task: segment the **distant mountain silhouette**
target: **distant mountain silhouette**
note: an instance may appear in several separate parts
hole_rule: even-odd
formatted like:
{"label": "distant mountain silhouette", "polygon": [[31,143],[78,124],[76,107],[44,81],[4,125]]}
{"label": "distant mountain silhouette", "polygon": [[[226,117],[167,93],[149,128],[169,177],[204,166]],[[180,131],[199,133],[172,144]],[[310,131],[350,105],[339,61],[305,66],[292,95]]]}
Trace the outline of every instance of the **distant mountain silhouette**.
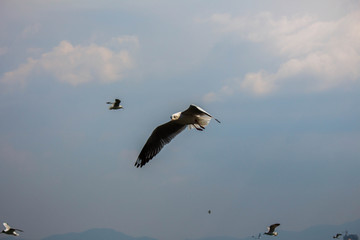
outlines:
{"label": "distant mountain silhouette", "polygon": [[[340,225],[324,225],[314,226],[299,232],[286,231],[282,231],[281,227],[276,230],[279,234],[277,237],[271,236],[262,235],[261,240],[305,240],[303,239],[310,240],[329,240],[334,239],[331,237],[337,233],[342,232],[344,236],[344,231],[348,230],[348,234],[355,234],[360,235],[360,219]],[[245,238],[241,238],[227,237],[220,236],[218,237],[211,237],[196,239],[192,240],[255,240],[250,236]],[[257,236],[261,231],[267,228],[261,229],[253,234],[251,235]],[[343,240],[342,236],[338,240]]]}
{"label": "distant mountain silhouette", "polygon": [[[280,234],[276,237],[272,236],[267,236],[263,235],[260,240],[305,240],[333,240],[332,236],[338,233],[343,233],[347,230],[349,235],[354,234],[360,236],[360,219],[340,225],[324,225],[314,226],[299,232],[285,231],[281,228],[287,225],[284,222],[276,231]],[[153,238],[147,237],[132,237],[120,232],[118,232],[112,229],[100,228],[96,229],[91,229],[83,232],[77,233],[69,233],[65,234],[53,235],[40,240],[158,240]],[[192,240],[255,240],[251,236],[244,238],[229,237],[223,236],[217,237],[209,237],[197,239]],[[252,235],[257,236],[259,232],[267,230],[265,228],[253,233]],[[343,235],[338,239],[343,240]],[[14,239],[13,237],[9,237],[9,239]],[[22,238],[15,238],[20,240],[24,238]],[[1,239],[7,240],[7,238],[3,238]],[[24,233],[22,237],[24,237]]]}
{"label": "distant mountain silhouette", "polygon": [[146,237],[132,237],[120,232],[118,232],[112,229],[100,228],[98,229],[91,229],[84,232],[78,233],[71,233],[55,235],[50,236],[42,239],[43,240],[155,240],[157,239]]}

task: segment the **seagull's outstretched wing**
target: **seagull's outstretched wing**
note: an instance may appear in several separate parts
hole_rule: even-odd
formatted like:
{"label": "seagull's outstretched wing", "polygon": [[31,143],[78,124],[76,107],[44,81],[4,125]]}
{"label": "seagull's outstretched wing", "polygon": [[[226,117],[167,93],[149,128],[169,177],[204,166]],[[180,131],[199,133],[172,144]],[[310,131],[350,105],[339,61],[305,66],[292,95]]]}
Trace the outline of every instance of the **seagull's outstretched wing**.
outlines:
{"label": "seagull's outstretched wing", "polygon": [[5,228],[5,231],[7,231],[11,228],[8,224],[4,222],[3,224]]}
{"label": "seagull's outstretched wing", "polygon": [[182,112],[182,114],[187,115],[205,115],[211,118],[214,118],[219,124],[220,122],[219,120],[215,118],[203,109],[195,105],[191,104],[188,109]]}
{"label": "seagull's outstretched wing", "polygon": [[268,227],[269,231],[270,232],[274,232],[277,227],[281,225],[278,223],[274,224],[273,224]]}
{"label": "seagull's outstretched wing", "polygon": [[152,159],[155,155],[159,153],[163,146],[167,144],[177,135],[186,128],[186,125],[180,124],[176,120],[174,121],[170,121],[164,124],[159,126],[154,130],[141,151],[136,162],[135,161],[135,166],[140,168],[143,166]]}
{"label": "seagull's outstretched wing", "polygon": [[23,232],[23,230],[17,229],[14,230],[18,231]]}
{"label": "seagull's outstretched wing", "polygon": [[121,102],[121,100],[117,99],[115,99],[114,107],[119,107],[119,106]]}

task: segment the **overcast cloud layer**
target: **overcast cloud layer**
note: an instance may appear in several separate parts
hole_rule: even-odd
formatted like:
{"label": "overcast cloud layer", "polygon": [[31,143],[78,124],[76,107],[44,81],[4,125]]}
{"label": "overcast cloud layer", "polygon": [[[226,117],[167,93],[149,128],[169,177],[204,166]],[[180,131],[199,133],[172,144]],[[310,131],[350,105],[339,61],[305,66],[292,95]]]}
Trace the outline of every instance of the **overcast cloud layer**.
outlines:
{"label": "overcast cloud layer", "polygon": [[360,79],[360,41],[360,27],[357,23],[360,19],[360,13],[357,9],[335,20],[322,21],[308,15],[291,17],[283,16],[276,18],[269,12],[264,12],[254,16],[238,17],[227,14],[213,14],[208,21],[213,24],[219,35],[234,35],[241,40],[253,42],[267,46],[274,56],[283,59],[274,73],[262,68],[255,72],[249,72],[238,78],[230,85],[225,85],[216,93],[212,92],[205,95],[205,100],[214,100],[220,95],[234,94],[234,89],[259,95],[269,94],[275,91],[291,91],[295,81],[297,91],[307,92],[312,91],[324,91],[335,88],[350,87]]}
{"label": "overcast cloud layer", "polygon": [[[0,220],[25,231],[22,237],[37,239],[53,234],[83,231],[92,228],[108,227],[132,236],[147,236],[164,240],[180,240],[214,236],[247,237],[263,232],[270,223],[281,222],[280,230],[301,230],[317,224],[341,224],[360,218],[360,123],[360,0],[328,0],[291,2],[282,0],[260,1],[136,1],[85,1],[2,0],[0,4],[0,187]],[[172,114],[186,109],[190,104],[199,105],[220,120],[221,124],[212,121],[205,131],[186,130],[178,136],[142,169],[135,168],[134,163],[143,145],[155,127],[167,121]],[[110,112],[105,102],[120,98],[125,109]]]}

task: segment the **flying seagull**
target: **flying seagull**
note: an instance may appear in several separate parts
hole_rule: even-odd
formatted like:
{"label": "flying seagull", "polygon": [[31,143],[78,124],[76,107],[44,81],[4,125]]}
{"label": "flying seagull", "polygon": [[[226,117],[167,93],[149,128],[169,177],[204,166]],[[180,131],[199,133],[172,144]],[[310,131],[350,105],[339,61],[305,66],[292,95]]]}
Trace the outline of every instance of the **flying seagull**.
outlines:
{"label": "flying seagull", "polygon": [[338,239],[342,234],[340,233],[338,233],[334,236],[333,237],[334,239]]}
{"label": "flying seagull", "polygon": [[208,214],[211,214],[211,210],[208,210]]}
{"label": "flying seagull", "polygon": [[107,104],[111,104],[113,105],[109,107],[109,110],[115,110],[124,108],[120,105],[121,101],[122,100],[116,99],[115,98],[115,102],[107,102]]}
{"label": "flying seagull", "polygon": [[3,223],[3,224],[5,228],[5,230],[2,230],[1,234],[2,233],[10,235],[19,236],[19,234],[15,231],[18,231],[23,232],[23,231],[19,229],[11,228],[7,223]]}
{"label": "flying seagull", "polygon": [[278,234],[279,233],[275,232],[275,229],[279,226],[281,225],[278,223],[274,224],[273,224],[268,227],[268,232],[263,233],[267,235],[277,236]]}
{"label": "flying seagull", "polygon": [[159,153],[162,148],[171,141],[171,140],[188,126],[190,129],[194,128],[200,131],[203,131],[213,117],[219,123],[221,122],[212,116],[201,108],[195,105],[190,105],[188,109],[182,112],[178,112],[173,114],[170,121],[164,124],[159,126],[154,130],[142,149],[134,165],[141,168],[143,166]]}

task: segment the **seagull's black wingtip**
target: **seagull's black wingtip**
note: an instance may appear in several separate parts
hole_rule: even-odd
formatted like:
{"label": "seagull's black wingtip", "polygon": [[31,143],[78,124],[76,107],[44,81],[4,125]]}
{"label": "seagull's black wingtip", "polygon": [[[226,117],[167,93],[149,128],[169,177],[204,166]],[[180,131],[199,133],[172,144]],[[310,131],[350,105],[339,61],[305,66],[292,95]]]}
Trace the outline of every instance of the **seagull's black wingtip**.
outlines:
{"label": "seagull's black wingtip", "polygon": [[134,166],[137,168],[140,168],[138,167],[142,168],[143,164],[144,165],[146,164],[141,161],[139,161],[139,159],[135,162]]}

